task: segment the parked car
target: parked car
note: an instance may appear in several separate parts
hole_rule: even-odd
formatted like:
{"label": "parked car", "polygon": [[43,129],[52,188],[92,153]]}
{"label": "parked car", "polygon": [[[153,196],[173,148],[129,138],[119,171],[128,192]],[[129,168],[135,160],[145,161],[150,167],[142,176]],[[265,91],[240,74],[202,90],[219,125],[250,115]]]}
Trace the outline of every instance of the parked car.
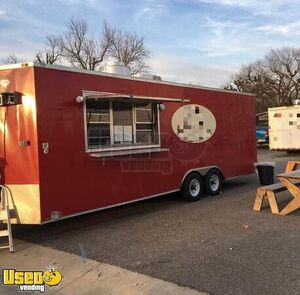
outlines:
{"label": "parked car", "polygon": [[257,144],[268,144],[269,142],[269,132],[268,121],[262,121],[264,122],[259,122],[256,126],[256,138]]}

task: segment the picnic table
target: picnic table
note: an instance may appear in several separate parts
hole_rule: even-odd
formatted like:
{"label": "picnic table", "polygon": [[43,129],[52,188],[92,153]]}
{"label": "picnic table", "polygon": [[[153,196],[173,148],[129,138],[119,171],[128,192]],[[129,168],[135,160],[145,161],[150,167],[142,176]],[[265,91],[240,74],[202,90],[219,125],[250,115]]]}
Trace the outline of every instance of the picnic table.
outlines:
{"label": "picnic table", "polygon": [[[278,174],[277,176],[280,181],[274,184],[269,185],[257,188],[257,191],[253,208],[256,212],[261,210],[264,198],[268,200],[271,210],[271,212],[275,214],[286,215],[300,208],[300,168],[300,161],[288,161],[286,168],[285,173]],[[277,194],[287,190],[290,192],[293,198],[280,212],[278,207],[277,200]]]}
{"label": "picnic table", "polygon": [[281,210],[279,214],[282,215],[286,215],[300,208],[300,188],[294,183],[298,181],[300,181],[300,169],[297,170],[280,174],[277,175],[278,178],[283,184],[291,194],[294,198]]}

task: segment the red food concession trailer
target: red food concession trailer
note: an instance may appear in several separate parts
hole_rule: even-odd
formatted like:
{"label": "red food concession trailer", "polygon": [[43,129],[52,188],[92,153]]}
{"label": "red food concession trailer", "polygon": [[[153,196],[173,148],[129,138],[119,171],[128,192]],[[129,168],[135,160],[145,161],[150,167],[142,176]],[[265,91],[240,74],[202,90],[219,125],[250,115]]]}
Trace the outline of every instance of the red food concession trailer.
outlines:
{"label": "red food concession trailer", "polygon": [[99,72],[35,63],[0,66],[0,156],[1,182],[11,191],[12,203],[17,212],[17,222],[24,224],[40,224],[164,194],[179,191],[184,198],[191,201],[198,200],[204,192],[213,195],[221,191],[222,180],[254,172],[252,163],[256,161],[255,121],[255,100],[253,95],[222,90]]}

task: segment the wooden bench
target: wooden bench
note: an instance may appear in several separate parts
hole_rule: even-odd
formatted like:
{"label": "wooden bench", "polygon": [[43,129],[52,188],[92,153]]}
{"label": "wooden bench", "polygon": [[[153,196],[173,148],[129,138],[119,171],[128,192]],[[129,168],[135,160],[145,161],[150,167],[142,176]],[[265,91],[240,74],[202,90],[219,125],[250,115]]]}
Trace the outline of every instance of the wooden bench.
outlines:
{"label": "wooden bench", "polygon": [[287,173],[292,171],[296,170],[297,166],[300,165],[300,161],[288,161],[285,172]]}
{"label": "wooden bench", "polygon": [[[256,194],[253,210],[258,211],[260,211],[263,203],[263,201],[265,198],[268,200],[271,210],[271,212],[275,214],[279,214],[279,210],[277,204],[276,193],[282,192],[287,190],[287,187],[281,182],[277,182],[279,183],[272,184],[267,186],[259,187]],[[285,172],[290,172],[296,169],[298,164],[299,165],[300,165],[300,161],[289,161],[287,164]],[[293,184],[297,185],[295,186],[300,186],[300,182],[297,182]]]}
{"label": "wooden bench", "polygon": [[[279,182],[274,184],[266,186],[260,187],[257,190],[256,196],[254,204],[253,210],[258,211],[262,210],[261,209],[262,205],[264,199],[267,198],[268,201],[271,209],[271,212],[275,214],[279,214],[279,211],[277,203],[276,193],[282,192],[287,190],[286,186],[283,183]],[[300,182],[298,183],[294,183],[298,186],[300,186]]]}

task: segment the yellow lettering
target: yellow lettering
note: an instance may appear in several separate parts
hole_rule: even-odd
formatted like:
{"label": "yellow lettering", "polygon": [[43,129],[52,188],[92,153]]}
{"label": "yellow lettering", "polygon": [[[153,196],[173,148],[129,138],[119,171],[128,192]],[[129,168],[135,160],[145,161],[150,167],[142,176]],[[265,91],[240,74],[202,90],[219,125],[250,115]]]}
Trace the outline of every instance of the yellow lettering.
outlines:
{"label": "yellow lettering", "polygon": [[33,277],[33,272],[25,272],[25,283],[26,285],[30,285],[34,284],[33,278],[34,276]]}
{"label": "yellow lettering", "polygon": [[16,272],[15,273],[15,284],[18,285],[23,285],[24,283],[24,272],[18,271]]}
{"label": "yellow lettering", "polygon": [[34,272],[34,284],[38,285],[42,285],[44,284],[43,277],[43,272],[39,271],[35,271],[37,272]]}
{"label": "yellow lettering", "polygon": [[44,285],[43,272],[41,271],[16,271],[13,269],[3,269],[2,272],[2,281],[4,285]]}
{"label": "yellow lettering", "polygon": [[6,285],[13,285],[14,283],[14,278],[15,270],[13,269],[4,269],[2,272],[3,284]]}

